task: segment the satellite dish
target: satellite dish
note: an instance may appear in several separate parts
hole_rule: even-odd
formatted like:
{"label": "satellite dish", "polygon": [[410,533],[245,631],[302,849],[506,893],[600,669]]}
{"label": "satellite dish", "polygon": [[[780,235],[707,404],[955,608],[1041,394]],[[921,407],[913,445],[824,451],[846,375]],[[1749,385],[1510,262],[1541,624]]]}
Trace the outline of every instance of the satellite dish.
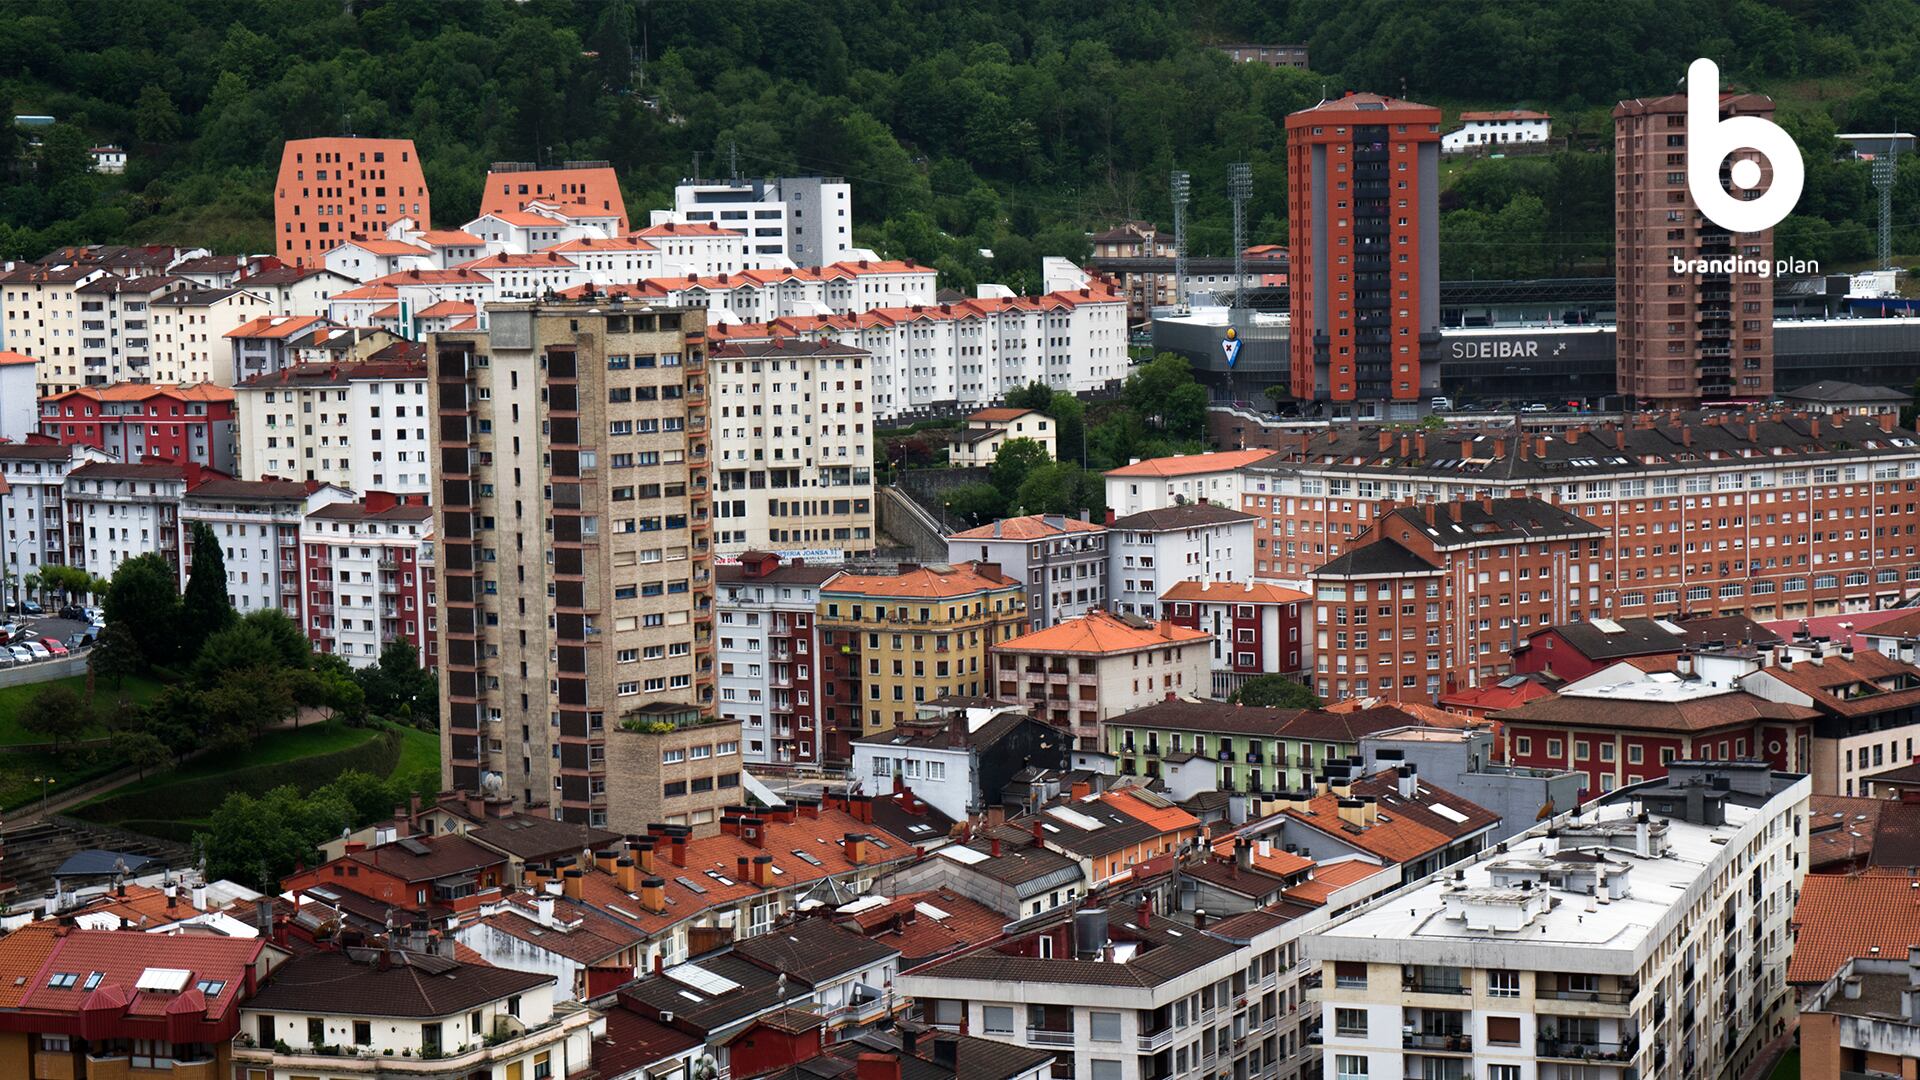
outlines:
{"label": "satellite dish", "polygon": [[499,796],[503,786],[503,776],[497,772],[490,771],[483,774],[481,781],[481,788],[484,795],[491,796]]}

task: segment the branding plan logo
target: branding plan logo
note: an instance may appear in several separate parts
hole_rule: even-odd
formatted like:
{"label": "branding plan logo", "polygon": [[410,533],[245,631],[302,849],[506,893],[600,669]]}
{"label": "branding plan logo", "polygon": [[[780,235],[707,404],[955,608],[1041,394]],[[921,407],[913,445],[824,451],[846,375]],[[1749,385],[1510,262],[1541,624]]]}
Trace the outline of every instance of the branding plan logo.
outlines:
{"label": "branding plan logo", "polygon": [[[1723,120],[1719,116],[1720,81],[1716,63],[1703,57],[1690,64],[1687,77],[1687,186],[1696,205],[1707,218],[1731,232],[1752,233],[1767,230],[1785,218],[1795,206],[1804,186],[1804,165],[1794,140],[1777,124],[1756,116],[1739,116]],[[1735,198],[1722,187],[1719,168],[1728,155],[1742,149],[1754,149],[1766,158],[1772,170],[1772,181],[1764,195],[1750,199]],[[1758,162],[1742,159],[1732,165],[1730,174],[1733,187],[1749,193],[1758,187],[1763,176]]]}
{"label": "branding plan logo", "polygon": [[1236,363],[1242,344],[1234,327],[1228,327],[1221,343],[1223,354],[1228,367],[1232,368]]}

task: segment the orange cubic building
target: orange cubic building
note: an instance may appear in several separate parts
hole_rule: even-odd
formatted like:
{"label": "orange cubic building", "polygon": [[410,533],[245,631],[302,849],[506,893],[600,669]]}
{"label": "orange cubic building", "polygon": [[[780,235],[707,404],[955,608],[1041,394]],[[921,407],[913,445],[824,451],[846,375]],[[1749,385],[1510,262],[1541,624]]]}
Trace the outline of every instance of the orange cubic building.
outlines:
{"label": "orange cubic building", "polygon": [[540,201],[572,216],[585,217],[612,215],[619,218],[619,231],[624,235],[629,227],[623,198],[616,173],[606,161],[567,162],[560,168],[540,169],[529,163],[494,162],[486,178],[481,205],[481,214],[521,211],[529,202]]}
{"label": "orange cubic building", "polygon": [[430,198],[417,150],[411,140],[334,137],[287,141],[284,145],[275,194],[276,252],[284,262],[303,267],[322,267],[325,252],[346,240],[384,237],[386,228],[405,217],[426,229],[431,221]]}
{"label": "orange cubic building", "polygon": [[1287,117],[1290,242],[1291,391],[1297,399],[1332,402],[1334,416],[1404,419],[1418,415],[1418,401],[1439,391],[1438,189],[1441,115],[1437,108],[1372,94],[1349,94]]}

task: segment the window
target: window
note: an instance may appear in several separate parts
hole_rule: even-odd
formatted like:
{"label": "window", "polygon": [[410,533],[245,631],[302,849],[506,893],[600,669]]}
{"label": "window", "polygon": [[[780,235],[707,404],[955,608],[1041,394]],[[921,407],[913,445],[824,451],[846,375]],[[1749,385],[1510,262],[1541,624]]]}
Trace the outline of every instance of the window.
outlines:
{"label": "window", "polygon": [[1118,1042],[1121,1038],[1121,1018],[1119,1013],[1094,1011],[1089,1013],[1092,1040],[1100,1042]]}
{"label": "window", "polygon": [[1365,1038],[1368,1032],[1367,1010],[1359,1008],[1335,1008],[1336,1031],[1339,1036]]}
{"label": "window", "polygon": [[1011,1007],[1003,1006],[986,1006],[983,1010],[983,1020],[985,1033],[989,1035],[1010,1035],[1013,1031],[1013,1011]]}
{"label": "window", "polygon": [[1335,1056],[1336,1072],[1336,1080],[1368,1080],[1368,1058],[1364,1055],[1354,1055],[1340,1054]]}
{"label": "window", "polygon": [[1367,966],[1365,962],[1343,961],[1336,961],[1335,970],[1336,988],[1347,989],[1365,989],[1367,985]]}
{"label": "window", "polygon": [[1092,1072],[1092,1080],[1120,1080],[1123,1074],[1120,1061],[1114,1060],[1104,1060],[1096,1059],[1091,1062]]}
{"label": "window", "polygon": [[321,1046],[326,1044],[325,1033],[325,1025],[323,1020],[319,1018],[307,1018],[307,1041],[310,1046]]}
{"label": "window", "polygon": [[1519,973],[1513,970],[1489,969],[1488,974],[1490,996],[1499,997],[1516,997],[1520,996]]}
{"label": "window", "polygon": [[1520,1017],[1509,1017],[1489,1016],[1487,1020],[1487,1040],[1491,1045],[1518,1046],[1520,1039]]}
{"label": "window", "polygon": [[1489,1064],[1488,1080],[1521,1080],[1521,1069],[1520,1065],[1502,1064]]}
{"label": "window", "polygon": [[56,972],[50,977],[48,985],[49,989],[71,989],[76,983],[79,977],[77,973],[67,972]]}
{"label": "window", "polygon": [[1628,746],[1628,763],[1634,765],[1643,764],[1644,750],[1641,745],[1634,744]]}
{"label": "window", "polygon": [[371,1044],[371,1026],[369,1021],[356,1020],[353,1024],[353,1039],[355,1045],[364,1046]]}

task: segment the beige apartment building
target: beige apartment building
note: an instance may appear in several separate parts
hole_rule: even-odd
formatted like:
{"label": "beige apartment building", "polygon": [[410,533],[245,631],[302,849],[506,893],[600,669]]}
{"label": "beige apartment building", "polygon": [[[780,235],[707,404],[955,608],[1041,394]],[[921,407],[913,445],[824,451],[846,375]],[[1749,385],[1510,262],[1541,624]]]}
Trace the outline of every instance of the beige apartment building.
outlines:
{"label": "beige apartment building", "polygon": [[270,477],[334,484],[355,490],[424,495],[430,491],[430,445],[426,361],[399,359],[336,364],[299,364],[244,379],[233,386],[239,445],[239,473],[243,479]]}
{"label": "beige apartment building", "polygon": [[607,732],[644,707],[675,703],[710,710],[714,702],[712,541],[708,380],[704,311],[626,305],[616,301],[492,305],[488,332],[435,334],[430,340],[430,413],[438,427],[434,470],[444,783],[466,791],[493,784],[528,805],[547,802],[562,820],[605,826],[609,816]]}
{"label": "beige apartment building", "polygon": [[865,350],[837,342],[776,339],[768,342],[730,343],[713,352],[718,494],[714,538],[717,552],[731,554],[748,549],[821,558],[829,552],[868,553],[874,549],[874,491],[871,457],[871,355]]}
{"label": "beige apartment building", "polygon": [[178,289],[151,303],[152,382],[182,384],[209,383],[230,387],[233,380],[232,344],[226,335],[247,322],[272,311],[267,298],[236,288],[207,289]]}
{"label": "beige apartment building", "polygon": [[[1686,185],[1687,135],[1685,94],[1621,101],[1615,109],[1617,384],[1620,393],[1652,408],[1682,408],[1705,402],[1768,399],[1773,393],[1773,277],[1751,272],[1674,273],[1673,260],[1737,260],[1770,267],[1773,253],[1772,230],[1737,235],[1706,219],[1695,205]],[[1774,102],[1761,94],[1721,94],[1720,117],[1749,116],[1772,118]],[[1737,159],[1760,163],[1764,185],[1771,182],[1771,168],[1757,150],[1740,149],[1722,163],[1723,177]]]}
{"label": "beige apartment building", "polygon": [[715,836],[722,807],[743,802],[742,783],[741,723],[736,719],[717,719],[700,707],[661,702],[643,706],[621,719],[605,740],[606,768],[620,779],[608,803],[607,827],[618,833],[641,833],[652,823],[689,827],[695,837]]}
{"label": "beige apartment building", "polygon": [[80,266],[48,267],[30,264],[0,276],[0,329],[4,329],[4,349],[38,358],[39,396],[68,391],[82,385],[81,340],[81,287],[106,274],[98,267]]}

